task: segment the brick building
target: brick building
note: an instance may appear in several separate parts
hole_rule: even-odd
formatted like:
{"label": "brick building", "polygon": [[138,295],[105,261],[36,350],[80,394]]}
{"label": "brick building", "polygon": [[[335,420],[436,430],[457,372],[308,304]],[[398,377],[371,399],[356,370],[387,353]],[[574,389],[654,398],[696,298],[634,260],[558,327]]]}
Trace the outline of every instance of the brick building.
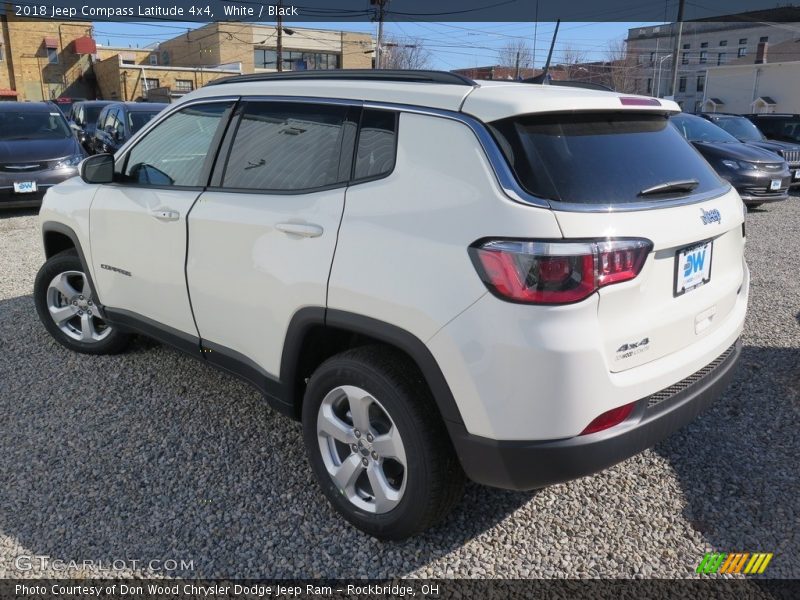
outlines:
{"label": "brick building", "polygon": [[91,23],[74,21],[68,22],[22,19],[8,13],[0,16],[0,100],[39,100],[55,98],[60,96],[83,97],[94,97],[93,80],[87,74],[90,68],[94,46],[91,36]]}
{"label": "brick building", "polygon": [[[206,25],[159,44],[157,61],[159,65],[208,66],[241,62],[244,73],[277,71],[276,53],[277,41],[277,30],[276,26],[244,23],[219,22]],[[346,68],[372,68],[375,41],[369,34],[290,27],[285,27],[282,38],[283,70]]]}

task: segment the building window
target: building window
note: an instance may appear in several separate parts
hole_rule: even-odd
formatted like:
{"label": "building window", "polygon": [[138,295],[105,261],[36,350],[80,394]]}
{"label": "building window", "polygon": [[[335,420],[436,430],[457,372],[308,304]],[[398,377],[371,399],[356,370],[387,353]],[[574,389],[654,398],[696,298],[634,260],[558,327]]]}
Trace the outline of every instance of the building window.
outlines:
{"label": "building window", "polygon": [[653,82],[652,78],[648,78],[647,81],[646,94],[651,94],[653,90],[653,85],[652,87]]}
{"label": "building window", "polygon": [[124,65],[135,65],[135,60],[128,58],[123,58],[120,62]]}
{"label": "building window", "polygon": [[655,60],[655,57],[656,53],[654,52],[650,52],[650,58],[649,60],[650,64],[653,64]]}
{"label": "building window", "polygon": [[762,43],[767,43],[768,41],[768,36],[762,36],[764,37],[760,37],[759,42]]}
{"label": "building window", "polygon": [[680,77],[679,80],[679,92],[686,92],[687,82],[687,78],[685,77]]}
{"label": "building window", "polygon": [[696,86],[697,92],[702,92],[704,91],[705,81],[705,75],[698,75],[697,78],[696,82]]}
{"label": "building window", "polygon": [[746,45],[747,43],[747,38],[740,38],[739,41],[739,45]]}
{"label": "building window", "polygon": [[691,49],[689,48],[692,46],[688,43],[684,44],[683,44],[682,48],[685,50]]}
{"label": "building window", "polygon": [[723,52],[718,54],[717,62],[717,66],[725,64],[726,60],[726,53]]}
{"label": "building window", "polygon": [[145,78],[145,86],[147,90],[154,89],[160,87],[159,84],[159,79],[155,78]]}
{"label": "building window", "polygon": [[737,55],[738,57],[742,57],[746,56],[747,52],[746,48],[744,47],[740,47],[738,50]]}
{"label": "building window", "polygon": [[2,44],[0,44],[0,62],[3,62],[4,58],[4,48]]}
{"label": "building window", "polygon": [[694,112],[696,113],[700,113],[702,110],[702,101],[700,100],[696,100],[695,103]]}
{"label": "building window", "polygon": [[154,53],[149,56],[149,61],[150,65],[158,65],[158,55]]}
{"label": "building window", "polygon": [[708,42],[704,42],[699,46],[702,48],[708,48]]}
{"label": "building window", "polygon": [[193,81],[191,80],[179,79],[175,81],[174,90],[180,92],[185,92],[187,93],[193,91]]}
{"label": "building window", "polygon": [[719,46],[723,47],[726,46],[727,46],[727,40],[723,40],[719,42]]}
{"label": "building window", "polygon": [[[337,69],[340,67],[340,55],[331,53],[307,52],[289,50],[282,52],[282,66],[284,71],[304,70]],[[257,48],[254,51],[254,68],[277,69],[277,54],[275,50]]]}
{"label": "building window", "polygon": [[681,63],[684,64],[684,65],[689,63],[689,59],[688,52],[683,52],[682,55]]}
{"label": "building window", "polygon": [[56,48],[47,48],[47,55],[49,64],[58,64],[59,60],[58,59],[58,52]]}
{"label": "building window", "polygon": [[700,52],[699,59],[699,64],[703,64],[707,63],[707,59],[708,51],[704,50]]}

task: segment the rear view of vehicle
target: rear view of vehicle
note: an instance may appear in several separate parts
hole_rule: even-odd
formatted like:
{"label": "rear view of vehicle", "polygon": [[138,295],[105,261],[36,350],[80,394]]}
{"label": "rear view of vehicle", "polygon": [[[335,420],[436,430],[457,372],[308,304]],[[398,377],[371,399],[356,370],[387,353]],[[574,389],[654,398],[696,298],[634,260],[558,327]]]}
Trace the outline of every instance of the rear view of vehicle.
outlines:
{"label": "rear view of vehicle", "polygon": [[77,174],[78,163],[84,158],[85,154],[59,109],[52,103],[33,103],[1,102],[0,107],[0,208],[39,206],[45,192],[48,188]]}
{"label": "rear view of vehicle", "polygon": [[[464,429],[452,428],[458,452],[470,478],[487,484],[516,489],[534,488],[592,473],[649,447],[692,419],[721,392],[733,374],[746,309],[749,277],[744,260],[744,208],[738,195],[669,124],[668,114],[678,109],[672,102],[610,96],[606,99],[564,98],[563,105],[596,106],[598,110],[511,115],[488,124],[520,187],[514,193],[530,207],[530,231],[544,218],[543,207],[551,210],[562,236],[518,235],[518,221],[527,217],[515,213],[506,230],[496,228],[470,245],[471,260],[489,292],[445,326],[429,343],[435,356],[442,361],[465,418]],[[465,101],[464,111],[480,108],[480,89]]]}

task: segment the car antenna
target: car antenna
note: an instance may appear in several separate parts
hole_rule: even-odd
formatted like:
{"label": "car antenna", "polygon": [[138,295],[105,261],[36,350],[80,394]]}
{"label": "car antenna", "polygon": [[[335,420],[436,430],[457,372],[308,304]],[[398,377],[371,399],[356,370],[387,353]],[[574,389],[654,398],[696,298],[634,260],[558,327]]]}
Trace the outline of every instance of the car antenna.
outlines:
{"label": "car antenna", "polygon": [[548,84],[549,80],[547,77],[554,48],[560,24],[560,19],[557,19],[553,36],[545,65],[541,74],[525,80],[523,80],[527,83]]}

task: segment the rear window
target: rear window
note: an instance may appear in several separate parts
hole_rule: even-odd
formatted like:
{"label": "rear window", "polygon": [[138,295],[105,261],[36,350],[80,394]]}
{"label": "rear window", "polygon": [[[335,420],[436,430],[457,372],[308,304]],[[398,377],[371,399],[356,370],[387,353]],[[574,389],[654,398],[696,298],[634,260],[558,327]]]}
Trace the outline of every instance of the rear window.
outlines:
{"label": "rear window", "polygon": [[[680,197],[720,189],[725,185],[701,156],[677,131],[664,116],[627,113],[588,113],[584,114],[556,114],[513,117],[492,123],[491,127],[520,184],[532,195],[555,201],[582,204],[622,204]],[[692,190],[670,190],[660,194],[641,195],[642,191],[677,181],[697,181]]]}
{"label": "rear window", "polygon": [[761,118],[756,117],[755,122],[760,129],[768,138],[778,140],[790,142],[800,142],[800,119],[788,117],[784,118],[767,117]]}

